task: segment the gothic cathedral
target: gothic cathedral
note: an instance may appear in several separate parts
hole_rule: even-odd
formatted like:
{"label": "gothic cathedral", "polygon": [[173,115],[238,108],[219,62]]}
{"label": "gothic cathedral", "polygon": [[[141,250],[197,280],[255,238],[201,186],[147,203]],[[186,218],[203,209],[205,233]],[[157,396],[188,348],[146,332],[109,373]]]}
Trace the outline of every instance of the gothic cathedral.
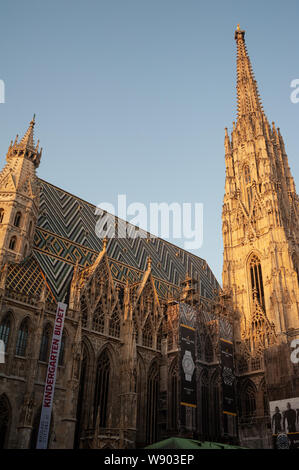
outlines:
{"label": "gothic cathedral", "polygon": [[[150,236],[99,239],[94,231],[98,220],[95,206],[38,177],[36,173],[43,152],[34,141],[35,117],[23,138],[12,141],[8,149],[5,166],[0,173],[0,340],[4,347],[4,359],[0,364],[0,448],[36,448],[37,438],[57,302],[65,302],[67,308],[58,366],[48,445],[50,449],[82,448],[97,449],[141,448],[172,436],[178,436],[256,448],[273,448],[272,427],[269,402],[299,397],[299,368],[290,360],[292,340],[299,338],[299,223],[298,200],[282,137],[275,125],[270,126],[264,113],[245,44],[245,31],[236,29],[238,117],[230,138],[226,129],[225,142],[226,179],[223,212],[223,289],[218,283],[206,261],[164,240]],[[128,235],[137,228],[127,223]]]}

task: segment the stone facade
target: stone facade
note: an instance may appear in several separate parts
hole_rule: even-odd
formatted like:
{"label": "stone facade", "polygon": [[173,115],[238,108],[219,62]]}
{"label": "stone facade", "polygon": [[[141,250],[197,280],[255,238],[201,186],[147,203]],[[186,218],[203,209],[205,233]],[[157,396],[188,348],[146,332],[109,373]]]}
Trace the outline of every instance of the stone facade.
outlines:
{"label": "stone facade", "polygon": [[[223,210],[223,239],[224,243],[223,288],[231,293],[235,310],[239,318],[239,324],[236,330],[236,354],[238,366],[240,393],[251,395],[252,407],[240,414],[240,438],[243,443],[255,447],[266,446],[269,422],[263,414],[262,393],[269,401],[299,396],[298,370],[290,360],[292,339],[299,337],[299,214],[298,199],[282,136],[274,123],[270,126],[263,109],[245,43],[245,32],[238,27],[235,34],[237,46],[237,80],[238,118],[231,135],[225,132],[225,151],[226,177]],[[281,355],[282,359],[278,367],[273,369],[272,362]],[[265,350],[268,360],[265,365]],[[280,393],[276,388],[280,383]]]}
{"label": "stone facade", "polygon": [[[198,406],[199,413],[193,418],[199,422],[195,427],[180,423],[180,403],[179,399],[180,379],[178,330],[179,326],[177,303],[193,305],[200,319],[203,313],[213,315],[217,307],[222,316],[224,307],[218,298],[219,285],[205,261],[161,240],[149,236],[144,239],[98,239],[94,232],[97,222],[95,207],[39,179],[36,174],[41,155],[34,141],[34,118],[24,137],[11,143],[7,155],[7,164],[0,174],[1,245],[0,310],[0,338],[5,344],[5,363],[0,365],[0,446],[12,448],[34,448],[36,444],[49,352],[57,301],[64,301],[68,304],[58,371],[48,448],[133,448],[143,446],[169,435],[200,435],[221,440],[223,436],[220,401],[219,359],[217,355],[217,336],[204,325],[212,319],[198,321],[198,331],[202,330],[200,343],[209,351],[208,358],[198,354],[195,373],[199,391],[203,379],[206,396],[205,415],[206,427],[201,424],[202,404]],[[215,396],[218,391],[217,410],[210,408],[209,393]]]}

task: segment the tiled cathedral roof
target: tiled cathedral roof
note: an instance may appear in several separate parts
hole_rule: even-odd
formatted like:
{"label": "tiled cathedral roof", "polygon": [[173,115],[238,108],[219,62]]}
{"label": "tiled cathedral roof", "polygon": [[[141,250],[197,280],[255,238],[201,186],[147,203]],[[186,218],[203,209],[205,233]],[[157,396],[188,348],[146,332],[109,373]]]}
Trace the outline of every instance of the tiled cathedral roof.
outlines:
{"label": "tiled cathedral roof", "polygon": [[[34,254],[47,278],[53,292],[57,299],[61,300],[65,297],[72,275],[74,265],[78,262],[80,266],[88,266],[94,262],[98,254],[102,249],[102,240],[95,234],[95,228],[98,217],[95,213],[95,206],[43,180],[39,180],[41,185],[41,192],[39,216],[34,243]],[[203,294],[208,297],[212,296],[214,291],[219,285],[207,264],[204,260],[178,247],[159,238],[146,238],[128,239],[111,238],[108,242],[107,250],[113,277],[120,282],[125,282],[128,278],[130,282],[139,281],[146,267],[146,260],[150,256],[152,260],[152,272],[159,295],[167,298],[167,293],[177,290],[187,273],[192,277],[201,280]]]}

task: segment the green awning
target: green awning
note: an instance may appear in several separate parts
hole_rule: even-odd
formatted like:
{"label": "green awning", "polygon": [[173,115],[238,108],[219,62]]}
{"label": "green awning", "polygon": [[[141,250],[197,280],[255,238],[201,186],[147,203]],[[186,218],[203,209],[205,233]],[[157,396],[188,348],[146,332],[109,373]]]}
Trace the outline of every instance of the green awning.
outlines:
{"label": "green awning", "polygon": [[244,448],[236,446],[226,444],[210,442],[205,441],[203,442],[195,440],[179,438],[169,438],[146,447],[146,449],[188,449],[192,450],[209,449],[244,449]]}

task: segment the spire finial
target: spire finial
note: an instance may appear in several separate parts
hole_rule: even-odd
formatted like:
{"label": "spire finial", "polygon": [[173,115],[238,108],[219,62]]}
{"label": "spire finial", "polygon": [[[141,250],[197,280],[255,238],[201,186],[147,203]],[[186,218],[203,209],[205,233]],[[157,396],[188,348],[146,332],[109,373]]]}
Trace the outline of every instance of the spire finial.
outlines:
{"label": "spire finial", "polygon": [[147,269],[150,270],[151,270],[152,260],[150,256],[147,258]]}
{"label": "spire finial", "polygon": [[237,29],[235,33],[235,37],[237,44],[237,87],[238,109],[238,118],[255,114],[263,114],[263,110],[258,90],[257,83],[255,79],[250,60],[246,47],[245,40],[245,31]]}
{"label": "spire finial", "polygon": [[240,31],[240,24],[238,24],[237,27],[237,31]]}
{"label": "spire finial", "polygon": [[35,119],[35,115],[34,113],[33,118],[30,122],[28,129],[21,141],[20,144],[25,144],[23,145],[29,146],[33,148],[35,147],[34,140],[34,133]]}

